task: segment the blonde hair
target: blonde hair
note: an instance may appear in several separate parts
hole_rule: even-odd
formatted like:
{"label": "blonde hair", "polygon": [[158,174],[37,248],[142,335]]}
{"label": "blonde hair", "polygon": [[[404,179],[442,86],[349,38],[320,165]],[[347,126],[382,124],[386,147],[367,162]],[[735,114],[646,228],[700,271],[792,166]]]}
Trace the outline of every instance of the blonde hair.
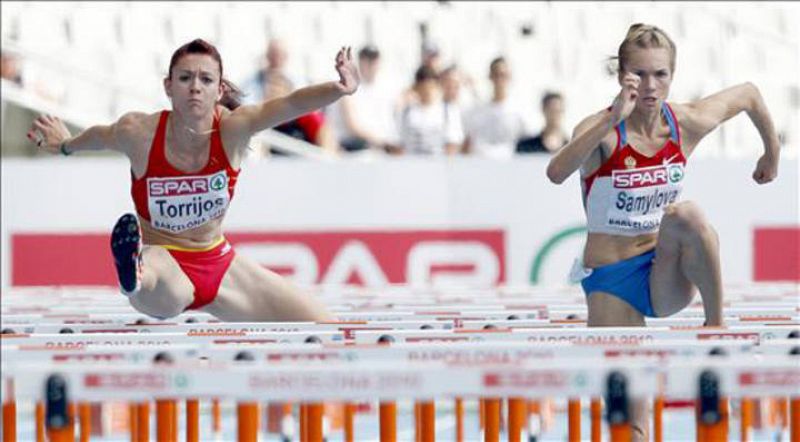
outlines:
{"label": "blonde hair", "polygon": [[675,70],[676,54],[676,46],[670,37],[662,30],[656,26],[637,23],[630,26],[623,42],[620,44],[617,57],[612,58],[618,61],[618,68],[620,72],[624,70],[628,60],[630,51],[635,48],[645,49],[652,48],[664,48],[669,51],[670,59],[670,68],[673,74]]}

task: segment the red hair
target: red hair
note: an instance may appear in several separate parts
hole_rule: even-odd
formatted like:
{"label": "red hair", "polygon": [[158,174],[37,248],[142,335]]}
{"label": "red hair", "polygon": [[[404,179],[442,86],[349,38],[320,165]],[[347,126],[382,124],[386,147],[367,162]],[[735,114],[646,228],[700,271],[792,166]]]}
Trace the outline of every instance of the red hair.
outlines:
{"label": "red hair", "polygon": [[223,76],[223,66],[221,57],[216,47],[204,40],[198,38],[179,47],[173,54],[171,58],[168,73],[168,78],[171,78],[173,69],[177,62],[186,55],[193,54],[202,54],[210,56],[218,63],[220,73],[221,83],[223,87],[223,95],[220,100],[220,104],[232,110],[241,105],[241,97],[242,93],[239,88]]}

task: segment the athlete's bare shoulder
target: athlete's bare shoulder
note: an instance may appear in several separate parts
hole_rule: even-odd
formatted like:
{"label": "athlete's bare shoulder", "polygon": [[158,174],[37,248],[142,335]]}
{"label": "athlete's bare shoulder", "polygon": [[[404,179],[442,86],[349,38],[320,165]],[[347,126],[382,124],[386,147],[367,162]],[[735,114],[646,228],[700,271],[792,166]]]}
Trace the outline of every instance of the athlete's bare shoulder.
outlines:
{"label": "athlete's bare shoulder", "polygon": [[[573,132],[573,138],[581,134],[587,130],[608,114],[609,111],[605,108],[586,117],[577,124]],[[614,132],[613,130],[609,130],[609,134]]]}
{"label": "athlete's bare shoulder", "polygon": [[248,139],[252,134],[250,131],[249,121],[245,118],[247,114],[253,106],[249,105],[242,105],[232,111],[224,106],[218,106],[220,117],[220,126],[223,136],[227,140],[241,141],[241,139]]}
{"label": "athlete's bare shoulder", "polygon": [[686,103],[669,102],[669,108],[671,109],[677,120],[677,122],[686,124],[690,122],[691,116],[694,112],[694,108],[695,102],[684,102]]}
{"label": "athlete's bare shoulder", "polygon": [[693,102],[679,103],[668,103],[674,114],[681,132],[682,145],[685,152],[692,152],[697,144],[711,129],[710,128],[716,127],[717,123],[708,121],[703,116],[702,112],[698,112],[698,101]]}
{"label": "athlete's bare shoulder", "polygon": [[[580,168],[581,174],[584,177],[589,175],[599,168],[602,164],[611,154],[616,144],[616,133],[611,126],[608,130],[598,144],[598,148],[594,150],[584,161]],[[573,139],[588,130],[608,115],[609,109],[602,109],[584,118],[575,128],[573,134]]]}
{"label": "athlete's bare shoulder", "polygon": [[243,112],[246,112],[247,105],[243,105],[232,111],[225,107],[220,106],[218,111],[220,115],[220,134],[222,139],[223,145],[229,160],[234,168],[238,168],[248,144],[251,136],[249,125],[246,118],[242,118]]}
{"label": "athlete's bare shoulder", "polygon": [[148,148],[156,130],[160,116],[160,112],[153,113],[135,112],[128,112],[120,117],[115,124],[115,136],[118,144],[122,150],[129,153],[133,153],[139,150]]}
{"label": "athlete's bare shoulder", "polygon": [[[609,111],[608,109],[602,109],[584,118],[575,128],[573,132],[573,139],[580,135],[592,127],[608,115]],[[616,134],[613,127],[609,127],[600,143],[604,147],[614,147],[616,140]]]}

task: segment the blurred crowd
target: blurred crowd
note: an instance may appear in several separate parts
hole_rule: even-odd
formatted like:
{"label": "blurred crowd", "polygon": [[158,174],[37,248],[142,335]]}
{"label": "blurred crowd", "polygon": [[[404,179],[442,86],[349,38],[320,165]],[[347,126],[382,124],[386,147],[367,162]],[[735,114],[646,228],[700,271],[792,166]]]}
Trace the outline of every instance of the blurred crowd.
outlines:
{"label": "blurred crowd", "polygon": [[[565,99],[557,92],[547,92],[538,104],[521,102],[509,94],[513,68],[503,56],[488,62],[485,81],[491,82],[491,98],[482,100],[476,91],[475,80],[456,65],[442,66],[439,50],[435,45],[425,44],[421,49],[420,63],[415,72],[408,73],[408,84],[386,81],[382,73],[380,49],[372,44],[354,50],[361,78],[361,85],[354,95],[345,97],[330,106],[281,124],[273,129],[317,146],[333,155],[356,155],[363,153],[378,152],[393,155],[474,155],[496,158],[509,158],[516,154],[551,153],[567,143],[567,133],[562,126]],[[244,94],[243,103],[251,104],[288,94],[294,90],[311,84],[308,80],[287,71],[290,55],[285,42],[277,38],[267,42],[262,66],[238,84]],[[41,87],[26,83],[18,54],[11,51],[2,51],[2,80],[33,92],[40,98],[57,105],[58,97]],[[537,125],[530,123],[525,107],[539,106],[544,120]],[[263,155],[284,155],[280,149],[267,148]]]}
{"label": "blurred crowd", "polygon": [[[546,92],[539,103],[523,103],[509,95],[513,69],[506,58],[498,57],[487,63],[487,81],[491,83],[491,98],[482,101],[476,92],[475,81],[456,65],[442,66],[438,47],[426,43],[421,49],[420,62],[414,73],[408,73],[408,85],[391,84],[382,74],[380,48],[368,44],[355,51],[362,84],[354,95],[342,98],[330,107],[316,111],[280,125],[275,130],[311,143],[331,153],[345,155],[374,152],[396,155],[475,155],[494,158],[509,158],[518,154],[555,152],[569,140],[562,123],[565,103],[561,94],[554,91]],[[290,55],[284,41],[272,38],[267,44],[263,66],[240,84],[244,97],[244,103],[254,103],[290,93],[295,89],[306,86],[309,82],[286,71]],[[525,106],[539,106],[544,120],[538,124],[531,124]]]}
{"label": "blurred crowd", "polygon": [[[408,75],[408,84],[386,81],[382,73],[380,49],[372,44],[354,50],[362,82],[356,94],[339,99],[335,104],[281,124],[273,129],[317,146],[331,154],[342,155],[377,152],[393,155],[473,155],[495,158],[509,158],[517,154],[554,152],[569,141],[562,123],[565,103],[561,94],[553,91],[545,93],[540,103],[521,102],[511,95],[512,67],[506,58],[500,56],[487,63],[486,78],[474,80],[456,65],[442,66],[439,50],[435,45],[425,44],[421,49],[419,67]],[[243,103],[251,104],[288,94],[309,84],[307,80],[287,71],[290,54],[284,41],[273,39],[267,42],[263,65],[239,84],[244,96]],[[2,80],[34,90],[40,98],[58,101],[43,89],[24,84],[18,55],[5,50],[2,54]],[[491,96],[484,100],[479,97],[475,85],[476,80],[491,82]],[[544,120],[537,124],[527,117],[534,106],[539,106]],[[269,148],[263,154],[283,155],[279,149]]]}
{"label": "blurred crowd", "polygon": [[[366,154],[506,157],[553,152],[566,143],[581,115],[607,105],[618,90],[612,55],[625,29],[635,21],[659,23],[679,45],[679,77],[671,91],[671,99],[687,103],[747,80],[757,85],[770,105],[781,140],[797,155],[800,85],[796,78],[798,33],[783,3],[739,4],[735,7],[644,2],[591,2],[576,8],[568,2],[360,2],[349,4],[338,2],[146,2],[96,3],[3,2],[2,49],[3,117],[1,155],[32,155],[27,138],[9,136],[35,112],[55,112],[79,126],[109,122],[130,111],[154,112],[170,106],[161,84],[172,52],[181,44],[199,36],[216,45],[224,60],[226,77],[246,92],[245,103],[282,95],[313,83],[337,78],[330,59],[339,44],[356,44],[352,51],[364,79],[357,93],[276,129],[341,157]],[[738,118],[704,142],[700,155],[740,157],[759,154],[760,140],[747,121]],[[255,155],[305,150],[271,133],[260,139],[281,145],[273,149],[253,141]]]}

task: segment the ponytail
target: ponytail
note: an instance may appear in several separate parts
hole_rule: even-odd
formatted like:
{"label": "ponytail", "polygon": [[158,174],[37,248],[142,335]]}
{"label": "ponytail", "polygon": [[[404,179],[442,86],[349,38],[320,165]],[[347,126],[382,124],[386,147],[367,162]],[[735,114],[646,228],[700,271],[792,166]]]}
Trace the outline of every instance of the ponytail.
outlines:
{"label": "ponytail", "polygon": [[232,111],[241,106],[244,94],[241,89],[236,86],[233,82],[223,78],[222,81],[223,94],[218,103]]}

